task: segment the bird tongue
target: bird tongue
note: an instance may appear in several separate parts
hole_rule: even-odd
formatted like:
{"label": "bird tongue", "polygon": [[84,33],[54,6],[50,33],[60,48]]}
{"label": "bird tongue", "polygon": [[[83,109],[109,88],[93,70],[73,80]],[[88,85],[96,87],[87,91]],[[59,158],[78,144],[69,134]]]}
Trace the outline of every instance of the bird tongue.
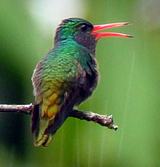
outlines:
{"label": "bird tongue", "polygon": [[125,34],[113,32],[96,32],[98,31],[107,29],[117,27],[128,25],[131,23],[121,22],[123,23],[116,23],[101,25],[96,25],[94,26],[92,34],[95,35],[97,40],[103,37],[133,37],[133,36]]}

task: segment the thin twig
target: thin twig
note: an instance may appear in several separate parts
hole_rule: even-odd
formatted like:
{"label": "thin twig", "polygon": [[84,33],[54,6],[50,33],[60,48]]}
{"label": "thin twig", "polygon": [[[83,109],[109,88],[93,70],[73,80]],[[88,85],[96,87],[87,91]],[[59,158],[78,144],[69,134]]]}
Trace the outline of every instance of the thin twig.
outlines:
{"label": "thin twig", "polygon": [[[91,112],[86,112],[77,110],[73,110],[69,116],[72,117],[78,118],[79,119],[88,121],[92,121],[101,125],[104,126],[109,127],[107,128],[117,130],[119,126],[113,125],[113,116],[101,115]],[[13,105],[1,104],[0,107],[0,112],[14,112],[26,114],[31,115],[34,105],[33,104],[17,105]]]}

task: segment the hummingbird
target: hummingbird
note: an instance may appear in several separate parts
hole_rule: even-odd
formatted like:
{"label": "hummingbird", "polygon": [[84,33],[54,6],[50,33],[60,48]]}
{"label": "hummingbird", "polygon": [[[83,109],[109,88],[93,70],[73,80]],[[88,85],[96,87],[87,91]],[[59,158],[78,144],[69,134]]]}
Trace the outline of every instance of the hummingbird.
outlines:
{"label": "hummingbird", "polygon": [[110,32],[100,32],[98,31],[103,30],[111,28],[128,25],[129,23],[125,22],[100,25],[93,25],[89,22],[83,19],[79,18],[67,18],[62,21],[58,27],[55,34],[54,42],[54,46],[44,58],[39,62],[34,71],[32,77],[32,81],[34,89],[35,103],[34,108],[32,114],[31,126],[31,130],[34,136],[34,146],[40,146],[47,147],[51,142],[55,133],[61,126],[73,110],[74,108],[78,106],[89,97],[90,97],[97,86],[99,78],[98,65],[95,56],[96,45],[99,39],[103,37],[133,37],[130,35],[120,33]]}

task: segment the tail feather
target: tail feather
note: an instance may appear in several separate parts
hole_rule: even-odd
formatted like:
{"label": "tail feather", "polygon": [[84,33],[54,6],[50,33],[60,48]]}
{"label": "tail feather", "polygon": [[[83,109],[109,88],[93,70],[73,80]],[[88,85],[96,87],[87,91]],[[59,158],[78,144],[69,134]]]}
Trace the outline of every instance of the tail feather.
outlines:
{"label": "tail feather", "polygon": [[33,135],[35,131],[38,126],[39,110],[39,105],[37,104],[35,104],[32,112],[31,125],[31,131]]}
{"label": "tail feather", "polygon": [[46,135],[47,137],[45,141],[46,142],[43,142],[42,146],[45,147],[46,147],[50,144],[53,139],[53,135],[52,134],[48,134]]}
{"label": "tail feather", "polygon": [[52,140],[53,139],[53,135],[49,134],[45,134],[45,132],[49,125],[50,119],[51,118],[45,117],[41,118],[41,108],[43,108],[39,105],[35,104],[34,107],[32,115],[32,123],[31,130],[34,135],[34,144],[35,146],[39,146],[41,145],[45,147],[49,145],[49,144]]}

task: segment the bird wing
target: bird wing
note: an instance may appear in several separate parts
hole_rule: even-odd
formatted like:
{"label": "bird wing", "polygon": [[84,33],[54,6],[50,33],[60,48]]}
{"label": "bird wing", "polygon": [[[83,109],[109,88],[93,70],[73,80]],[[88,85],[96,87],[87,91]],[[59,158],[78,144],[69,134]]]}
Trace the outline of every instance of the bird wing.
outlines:
{"label": "bird wing", "polygon": [[[46,129],[45,133],[47,133],[54,134],[57,130],[64,122],[73,110],[74,105],[78,105],[92,94],[93,90],[96,88],[98,80],[98,76],[97,65],[95,59],[91,57],[91,55],[87,52],[83,50],[79,50],[79,54],[80,59],[78,59],[76,67],[77,67],[76,74],[76,83],[66,95],[62,104],[60,110],[55,117],[54,123],[52,124]],[[82,54],[83,56],[82,58],[81,56]]]}

